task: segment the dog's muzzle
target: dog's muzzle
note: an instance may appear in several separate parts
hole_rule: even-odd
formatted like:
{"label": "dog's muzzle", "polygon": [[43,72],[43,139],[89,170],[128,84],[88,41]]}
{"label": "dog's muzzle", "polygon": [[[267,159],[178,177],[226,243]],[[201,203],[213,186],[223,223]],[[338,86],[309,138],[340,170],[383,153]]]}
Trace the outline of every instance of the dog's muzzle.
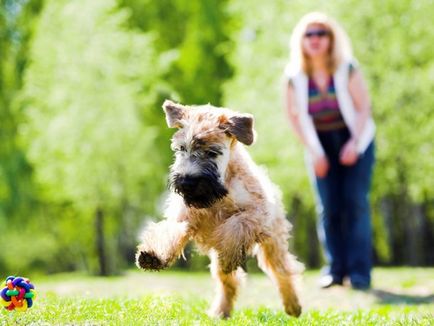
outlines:
{"label": "dog's muzzle", "polygon": [[175,174],[170,183],[173,190],[184,198],[186,205],[197,208],[208,208],[218,201],[225,197],[228,193],[225,187],[221,184],[217,175],[184,175]]}

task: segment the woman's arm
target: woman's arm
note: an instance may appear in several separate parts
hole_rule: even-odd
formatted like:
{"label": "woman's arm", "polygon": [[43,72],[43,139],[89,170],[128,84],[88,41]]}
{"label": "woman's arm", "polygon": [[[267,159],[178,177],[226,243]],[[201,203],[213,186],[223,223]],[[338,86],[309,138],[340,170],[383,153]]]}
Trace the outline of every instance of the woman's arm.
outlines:
{"label": "woman's arm", "polygon": [[356,124],[352,136],[357,143],[364,128],[367,121],[371,115],[371,106],[370,99],[366,83],[359,69],[355,69],[351,74],[349,82],[349,91],[356,109],[357,113]]}
{"label": "woman's arm", "polygon": [[348,88],[356,110],[356,122],[354,130],[352,130],[352,136],[343,147],[340,154],[340,162],[345,165],[352,165],[356,163],[359,155],[357,149],[359,140],[367,121],[371,115],[371,109],[370,100],[366,84],[360,70],[356,69],[351,72]]}
{"label": "woman's arm", "polygon": [[299,114],[298,109],[295,102],[295,96],[293,86],[289,83],[285,85],[285,104],[291,127],[299,140],[309,151],[309,147],[308,142],[301,128],[299,121]]}
{"label": "woman's arm", "polygon": [[315,174],[319,177],[323,177],[327,174],[329,167],[328,161],[325,155],[319,155],[315,151],[310,145],[303,131],[299,120],[300,116],[295,100],[295,96],[293,87],[290,83],[285,85],[285,104],[291,127],[299,140],[309,152],[313,158],[314,168]]}

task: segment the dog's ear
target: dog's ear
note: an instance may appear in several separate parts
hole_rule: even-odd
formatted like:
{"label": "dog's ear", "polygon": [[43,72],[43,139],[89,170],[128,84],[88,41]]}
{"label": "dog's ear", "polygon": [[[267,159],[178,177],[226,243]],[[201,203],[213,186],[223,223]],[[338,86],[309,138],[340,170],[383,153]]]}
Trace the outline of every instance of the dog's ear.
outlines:
{"label": "dog's ear", "polygon": [[166,116],[166,121],[169,128],[182,128],[181,120],[183,119],[184,115],[185,107],[182,105],[174,102],[170,100],[165,100],[165,101],[162,106]]}
{"label": "dog's ear", "polygon": [[254,117],[250,114],[238,114],[231,117],[220,126],[225,129],[225,131],[234,136],[237,140],[246,145],[250,145],[254,142],[255,138],[254,123]]}

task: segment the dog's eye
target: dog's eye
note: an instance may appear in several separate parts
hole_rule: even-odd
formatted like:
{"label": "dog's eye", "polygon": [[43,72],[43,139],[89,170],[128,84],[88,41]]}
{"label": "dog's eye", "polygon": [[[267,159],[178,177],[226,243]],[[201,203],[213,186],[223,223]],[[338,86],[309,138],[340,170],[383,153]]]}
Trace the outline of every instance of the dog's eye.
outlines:
{"label": "dog's eye", "polygon": [[172,145],[171,147],[174,152],[186,152],[187,150],[185,146],[183,145],[177,146],[179,145]]}
{"label": "dog's eye", "polygon": [[208,150],[210,151],[205,151],[206,156],[210,158],[215,158],[217,157],[219,153],[218,153],[214,151]]}

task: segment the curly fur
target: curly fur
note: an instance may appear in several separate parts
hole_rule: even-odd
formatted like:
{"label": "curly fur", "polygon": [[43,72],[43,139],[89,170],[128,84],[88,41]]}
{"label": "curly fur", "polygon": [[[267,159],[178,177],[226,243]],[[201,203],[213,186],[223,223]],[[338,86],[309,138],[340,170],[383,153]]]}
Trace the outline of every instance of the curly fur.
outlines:
{"label": "curly fur", "polygon": [[[247,255],[256,254],[259,265],[275,283],[279,290],[285,310],[289,315],[300,316],[301,309],[294,285],[293,276],[299,272],[300,263],[288,252],[288,239],[291,226],[285,217],[279,190],[271,182],[265,173],[253,161],[241,143],[252,144],[254,135],[253,118],[248,115],[240,115],[232,111],[211,106],[188,107],[168,101],[163,105],[169,126],[180,128],[172,140],[172,147],[176,152],[176,158],[172,170],[172,182],[173,191],[167,202],[166,219],[156,224],[152,224],[145,230],[136,255],[136,262],[139,268],[156,270],[168,267],[181,255],[184,247],[189,240],[193,240],[202,252],[209,255],[211,260],[211,272],[217,283],[217,294],[210,311],[212,315],[225,318],[230,315],[237,293],[238,286]],[[206,205],[194,205],[195,188],[184,187],[176,183],[183,178],[195,178],[203,176],[203,165],[216,166],[211,174],[222,190],[217,197],[212,191],[206,191],[200,194],[206,196],[209,192],[213,198],[201,198]],[[210,148],[215,150],[209,155]],[[245,124],[240,126],[235,123]]]}

